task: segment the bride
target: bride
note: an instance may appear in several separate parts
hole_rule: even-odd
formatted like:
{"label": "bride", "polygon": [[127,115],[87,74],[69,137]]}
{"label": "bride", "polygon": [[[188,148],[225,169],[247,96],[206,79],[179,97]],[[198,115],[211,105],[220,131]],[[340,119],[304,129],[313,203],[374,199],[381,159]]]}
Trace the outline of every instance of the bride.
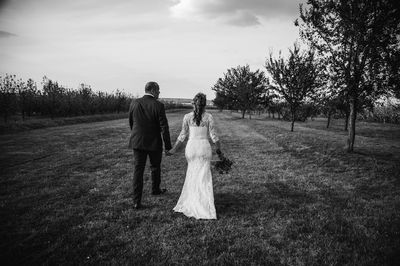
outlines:
{"label": "bride", "polygon": [[197,219],[216,219],[216,213],[214,201],[212,178],[210,164],[212,156],[212,152],[208,137],[208,135],[216,146],[217,155],[221,153],[219,140],[214,128],[214,121],[212,115],[205,111],[206,101],[206,97],[204,93],[199,93],[193,98],[194,111],[184,115],[182,129],[173,148],[169,152],[174,155],[188,135],[188,140],[185,151],[185,156],[187,160],[188,164],[185,180],[181,194],[177,204],[173,210],[184,214],[189,217],[193,217]]}

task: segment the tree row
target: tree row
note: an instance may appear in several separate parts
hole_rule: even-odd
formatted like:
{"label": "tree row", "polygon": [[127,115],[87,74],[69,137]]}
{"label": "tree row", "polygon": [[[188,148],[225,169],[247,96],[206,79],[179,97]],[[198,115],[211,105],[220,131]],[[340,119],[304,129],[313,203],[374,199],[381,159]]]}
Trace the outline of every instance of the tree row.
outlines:
{"label": "tree row", "polygon": [[82,83],[77,89],[66,88],[46,77],[43,78],[42,87],[38,88],[37,84],[30,78],[26,82],[13,75],[7,74],[3,77],[0,76],[0,112],[6,123],[12,115],[20,114],[23,119],[34,115],[37,116],[59,117],[74,116],[125,112],[128,110],[132,97],[117,89],[114,93],[94,92],[90,86]]}
{"label": "tree row", "polygon": [[363,0],[308,0],[305,6],[301,5],[299,17],[294,23],[299,29],[300,37],[306,49],[295,43],[286,57],[280,52],[277,57],[271,53],[265,62],[266,73],[260,70],[252,71],[248,65],[228,69],[212,88],[216,93],[214,104],[220,108],[241,110],[243,118],[247,110],[265,109],[290,118],[292,132],[296,120],[301,120],[317,112],[324,113],[328,118],[328,127],[332,115],[339,112],[344,115],[348,132],[348,151],[353,152],[355,138],[356,116],[363,110],[372,110],[375,103],[384,97],[393,98],[400,98],[400,10],[395,0],[379,0],[375,1]]}

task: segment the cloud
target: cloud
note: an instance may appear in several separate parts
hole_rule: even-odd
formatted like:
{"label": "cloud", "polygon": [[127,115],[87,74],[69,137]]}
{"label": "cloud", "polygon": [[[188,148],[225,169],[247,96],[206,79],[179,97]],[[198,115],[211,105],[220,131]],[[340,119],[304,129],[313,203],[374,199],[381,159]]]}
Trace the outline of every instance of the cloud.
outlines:
{"label": "cloud", "polygon": [[240,10],[242,11],[236,11],[234,16],[233,16],[227,20],[227,23],[232,25],[239,26],[251,26],[260,24],[258,17],[251,13],[251,12],[244,11]]}
{"label": "cloud", "polygon": [[8,4],[9,0],[0,0],[0,10],[5,6]]}
{"label": "cloud", "polygon": [[[14,33],[20,37],[29,37],[39,41],[47,40],[48,41],[77,41],[90,40],[97,37],[101,39],[119,37],[124,38],[130,35],[136,35],[159,31],[164,29],[166,24],[165,21],[169,20],[169,9],[170,3],[164,0],[149,0],[145,1],[137,0],[115,0],[111,2],[108,0],[71,0],[67,1],[55,0],[38,0],[32,1],[12,0],[8,0],[0,11],[0,30]],[[1,32],[0,38],[11,37],[11,35]]]}
{"label": "cloud", "polygon": [[13,37],[18,36],[14,34],[9,32],[0,30],[0,38],[6,38]]}
{"label": "cloud", "polygon": [[252,26],[260,24],[260,19],[265,19],[283,17],[293,19],[298,16],[298,9],[300,0],[216,0],[204,0],[200,1],[196,0],[174,0],[170,9],[172,16],[181,19],[214,20],[221,21],[224,23],[237,26]]}

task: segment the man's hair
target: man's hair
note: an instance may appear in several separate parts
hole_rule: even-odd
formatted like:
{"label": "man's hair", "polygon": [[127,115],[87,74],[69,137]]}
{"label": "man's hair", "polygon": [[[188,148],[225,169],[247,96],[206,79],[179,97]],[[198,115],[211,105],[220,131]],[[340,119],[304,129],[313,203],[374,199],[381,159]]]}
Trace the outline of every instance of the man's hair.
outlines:
{"label": "man's hair", "polygon": [[157,89],[159,89],[159,85],[155,82],[153,81],[151,81],[147,83],[145,87],[145,92],[152,92]]}

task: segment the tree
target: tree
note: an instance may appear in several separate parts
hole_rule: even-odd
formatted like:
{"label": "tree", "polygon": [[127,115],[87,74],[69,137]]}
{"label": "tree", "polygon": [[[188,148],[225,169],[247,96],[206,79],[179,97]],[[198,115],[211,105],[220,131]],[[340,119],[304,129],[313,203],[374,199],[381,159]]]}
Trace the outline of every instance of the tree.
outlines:
{"label": "tree", "polygon": [[117,89],[115,93],[116,99],[116,107],[115,107],[118,114],[122,109],[123,109],[126,104],[127,100],[127,95],[126,97],[125,93],[118,89]]}
{"label": "tree", "polygon": [[[332,116],[340,111],[341,114],[347,118],[349,113],[347,107],[348,105],[346,99],[341,95],[337,93],[337,90],[331,86],[329,82],[324,85],[326,86],[319,88],[316,99],[316,104],[318,107],[320,112],[327,117],[327,121],[326,128],[329,128]],[[345,126],[347,129],[347,122]]]}
{"label": "tree", "polygon": [[37,107],[37,103],[39,95],[39,91],[38,91],[36,83],[32,80],[34,79],[28,79],[26,85],[26,104],[24,107],[26,110],[26,114],[29,116],[31,116],[34,111],[36,111]]}
{"label": "tree", "polygon": [[83,83],[81,83],[78,89],[80,110],[81,114],[88,114],[91,112],[93,104],[92,99],[93,101],[93,92],[91,86]]}
{"label": "tree", "polygon": [[16,95],[17,87],[17,83],[16,76],[14,75],[7,74],[3,77],[0,76],[0,110],[3,115],[5,123],[6,122],[7,123],[9,115],[15,112],[17,108],[17,99]]}
{"label": "tree", "polygon": [[268,114],[269,112],[269,118],[271,113],[272,113],[272,118],[275,119],[275,114],[279,115],[278,116],[278,119],[280,119],[282,114],[282,110],[284,107],[285,102],[280,102],[279,99],[273,99],[269,104],[267,108]]}
{"label": "tree", "polygon": [[318,51],[319,55],[325,58],[330,79],[337,89],[343,92],[344,97],[348,98],[350,110],[347,151],[352,152],[354,147],[355,135],[355,127],[357,112],[360,107],[360,102],[372,102],[382,95],[398,91],[399,75],[400,46],[398,37],[400,33],[400,17],[398,3],[394,0],[308,0],[306,8],[300,5],[300,13],[301,23],[295,22],[300,28],[300,34],[303,39],[308,41],[311,46]]}
{"label": "tree", "polygon": [[271,54],[265,65],[272,78],[273,84],[276,91],[285,99],[289,106],[291,115],[291,131],[293,131],[296,118],[296,114],[299,108],[307,98],[312,96],[319,85],[318,77],[320,69],[314,57],[314,52],[311,50],[305,51],[301,51],[298,45],[294,43],[294,48],[289,50],[289,57],[286,61],[279,53],[278,59],[274,59]]}
{"label": "tree", "polygon": [[229,103],[227,96],[222,93],[223,92],[218,91],[217,90],[215,99],[213,101],[214,105],[221,111],[226,108],[228,107]]}
{"label": "tree", "polygon": [[264,90],[265,92],[266,79],[264,73],[259,70],[255,71],[256,72],[251,71],[249,65],[244,66],[239,66],[235,68],[228,69],[223,78],[219,78],[217,82],[212,88],[219,96],[224,98],[228,107],[241,110],[242,114],[242,119],[247,111],[254,110],[258,104],[262,101]]}
{"label": "tree", "polygon": [[17,84],[18,100],[22,118],[22,120],[25,120],[25,116],[27,113],[29,102],[28,87],[20,78],[18,81],[17,79]]}
{"label": "tree", "polygon": [[63,95],[63,88],[58,85],[58,82],[54,82],[45,76],[43,78],[43,93],[45,97],[44,99],[45,103],[45,112],[50,115],[52,119],[57,115],[57,112],[60,105],[61,96]]}
{"label": "tree", "polygon": [[270,83],[269,79],[266,79],[266,88],[263,94],[263,97],[260,102],[259,107],[261,109],[268,112],[269,118],[272,112],[273,119],[276,111],[275,104],[275,99],[279,98],[279,95],[276,94],[274,88]]}

